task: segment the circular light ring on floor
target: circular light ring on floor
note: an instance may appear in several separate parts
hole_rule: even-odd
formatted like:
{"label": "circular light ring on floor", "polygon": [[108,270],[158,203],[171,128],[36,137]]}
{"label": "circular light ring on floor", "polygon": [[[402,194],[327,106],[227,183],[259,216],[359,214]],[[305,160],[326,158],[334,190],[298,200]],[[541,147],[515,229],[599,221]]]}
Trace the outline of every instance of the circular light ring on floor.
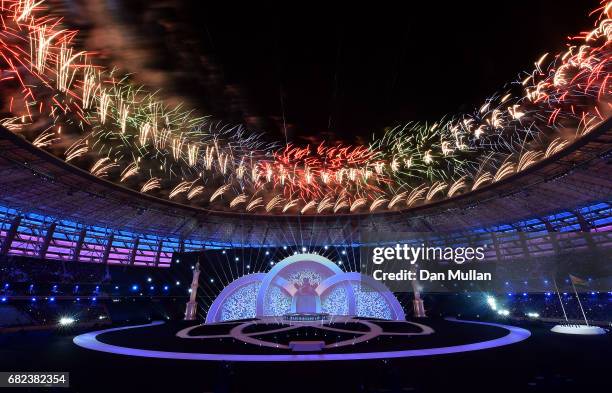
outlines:
{"label": "circular light ring on floor", "polygon": [[[338,348],[345,346],[350,346],[382,336],[413,336],[434,334],[434,330],[428,326],[410,321],[404,321],[396,322],[419,328],[419,332],[391,332],[387,331],[377,324],[364,319],[358,319],[348,316],[335,316],[333,320],[334,324],[360,324],[368,330],[352,330],[344,328],[333,327],[329,321],[295,321],[287,323],[284,319],[281,325],[277,317],[266,317],[254,320],[246,321],[234,327],[226,334],[204,335],[190,335],[192,331],[206,325],[194,325],[178,331],[175,335],[182,339],[202,340],[207,339],[229,338],[261,347],[289,350],[291,346],[257,338],[257,336],[289,331],[306,327],[327,331],[352,334],[356,336],[347,340],[325,344],[323,349]],[[246,333],[247,328],[261,323],[273,325],[273,329]]]}
{"label": "circular light ring on floor", "polygon": [[141,349],[118,346],[104,343],[97,340],[97,336],[104,333],[153,326],[165,323],[158,321],[149,324],[114,328],[96,331],[76,336],[72,341],[77,345],[84,348],[98,351],[122,355],[164,359],[198,360],[211,361],[266,362],[275,361],[327,361],[384,359],[438,355],[473,351],[504,346],[522,341],[530,337],[531,333],[525,329],[513,326],[494,323],[458,320],[449,318],[449,320],[454,322],[492,326],[502,328],[508,331],[507,335],[496,339],[474,343],[443,347],[380,352],[350,353],[304,354],[220,354],[161,351]]}

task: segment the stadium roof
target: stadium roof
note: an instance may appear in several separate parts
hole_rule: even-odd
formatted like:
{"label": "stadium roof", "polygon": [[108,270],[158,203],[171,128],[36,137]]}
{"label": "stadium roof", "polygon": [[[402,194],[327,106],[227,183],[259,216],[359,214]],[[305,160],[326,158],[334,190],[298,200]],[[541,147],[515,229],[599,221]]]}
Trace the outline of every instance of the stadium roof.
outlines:
{"label": "stadium roof", "polygon": [[69,220],[80,225],[104,228],[110,233],[126,232],[175,239],[179,242],[194,242],[201,245],[326,244],[359,242],[359,235],[365,231],[396,232],[460,231],[517,222],[532,218],[541,218],[559,211],[574,210],[592,203],[610,201],[612,186],[612,168],[610,161],[612,134],[609,120],[562,151],[524,170],[501,181],[479,189],[431,204],[396,212],[324,216],[273,216],[260,214],[215,212],[160,199],[134,191],[96,177],[34,146],[19,136],[5,129],[0,129],[0,205],[18,214],[37,214],[57,220]]}

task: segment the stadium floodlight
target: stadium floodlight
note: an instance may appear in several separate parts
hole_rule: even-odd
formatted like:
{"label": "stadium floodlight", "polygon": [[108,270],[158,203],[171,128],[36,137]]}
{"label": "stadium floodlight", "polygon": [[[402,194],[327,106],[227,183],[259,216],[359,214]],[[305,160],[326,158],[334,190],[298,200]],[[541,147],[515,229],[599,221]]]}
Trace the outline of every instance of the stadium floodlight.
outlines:
{"label": "stadium floodlight", "polygon": [[68,326],[74,324],[76,320],[74,318],[70,317],[61,317],[59,321],[59,325],[62,326]]}

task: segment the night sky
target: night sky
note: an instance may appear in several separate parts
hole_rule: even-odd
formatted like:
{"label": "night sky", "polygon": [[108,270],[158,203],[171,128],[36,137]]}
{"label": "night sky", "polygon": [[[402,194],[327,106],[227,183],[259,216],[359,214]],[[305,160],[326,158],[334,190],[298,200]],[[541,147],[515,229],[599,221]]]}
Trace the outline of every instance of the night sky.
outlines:
{"label": "night sky", "polygon": [[[239,3],[178,0],[171,2],[124,2],[123,22],[144,25],[143,30],[154,44],[158,69],[180,71],[173,88],[204,111],[226,122],[243,123],[253,130],[265,131],[274,139],[284,140],[286,127],[289,141],[299,142],[341,139],[350,142],[365,140],[374,132],[411,120],[435,121],[446,114],[456,114],[480,105],[487,96],[503,88],[506,83],[517,79],[521,71],[531,69],[534,63],[543,53],[564,50],[566,36],[590,29],[593,21],[586,15],[599,4],[596,0],[563,1],[555,0],[530,0],[475,2],[372,2],[330,6],[324,3],[264,2]],[[155,13],[142,13],[155,3]],[[182,56],[175,56],[174,51],[182,51]]]}

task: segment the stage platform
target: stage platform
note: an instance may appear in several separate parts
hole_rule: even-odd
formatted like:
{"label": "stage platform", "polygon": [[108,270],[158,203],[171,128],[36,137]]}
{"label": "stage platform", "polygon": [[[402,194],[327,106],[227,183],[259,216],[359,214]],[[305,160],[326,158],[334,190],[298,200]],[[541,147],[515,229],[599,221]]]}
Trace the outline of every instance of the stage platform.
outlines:
{"label": "stage platform", "polygon": [[[500,320],[498,324],[516,324],[532,333],[529,338],[513,344],[478,350],[437,355],[343,361],[295,362],[196,361],[121,355],[81,348],[73,343],[74,337],[107,327],[76,332],[64,330],[0,334],[0,370],[28,370],[69,371],[72,388],[61,391],[92,392],[178,391],[182,393],[197,392],[286,392],[289,385],[292,392],[432,392],[437,391],[506,392],[571,392],[600,389],[608,382],[609,360],[612,356],[612,334],[597,336],[560,335],[550,331],[552,325],[536,322],[521,321],[507,322]],[[176,332],[199,325],[193,322],[169,322],[141,328],[121,330],[96,335],[99,341],[117,346],[172,352],[258,355],[263,354],[296,355],[291,350],[256,347],[232,338],[214,340],[210,343],[200,339],[178,339]],[[509,333],[505,328],[426,318],[412,321],[430,327],[436,333],[417,336],[385,336],[349,347],[312,352],[296,353],[307,355],[359,353],[436,348],[470,344],[502,338]],[[193,328],[189,335],[226,334],[233,324]],[[245,332],[256,332],[268,329],[263,323],[246,327]],[[381,322],[390,332],[400,330],[395,322]],[[347,323],[345,327],[356,331],[366,330],[362,325]],[[406,333],[419,331],[418,327],[408,325]],[[308,332],[307,341],[319,341]]]}
{"label": "stage platform", "polygon": [[[129,326],[96,331],[75,337],[74,344],[84,348],[121,355],[171,359],[229,361],[328,361],[381,359],[438,355],[488,349],[513,344],[526,339],[530,336],[530,331],[517,327],[492,323],[448,319],[431,321],[427,325],[421,321],[389,321],[349,317],[333,317],[326,321],[287,321],[282,318],[269,318],[210,324],[184,324],[156,322],[145,325]],[[296,353],[295,346],[301,341],[310,342],[314,340],[324,343],[317,353]]]}

